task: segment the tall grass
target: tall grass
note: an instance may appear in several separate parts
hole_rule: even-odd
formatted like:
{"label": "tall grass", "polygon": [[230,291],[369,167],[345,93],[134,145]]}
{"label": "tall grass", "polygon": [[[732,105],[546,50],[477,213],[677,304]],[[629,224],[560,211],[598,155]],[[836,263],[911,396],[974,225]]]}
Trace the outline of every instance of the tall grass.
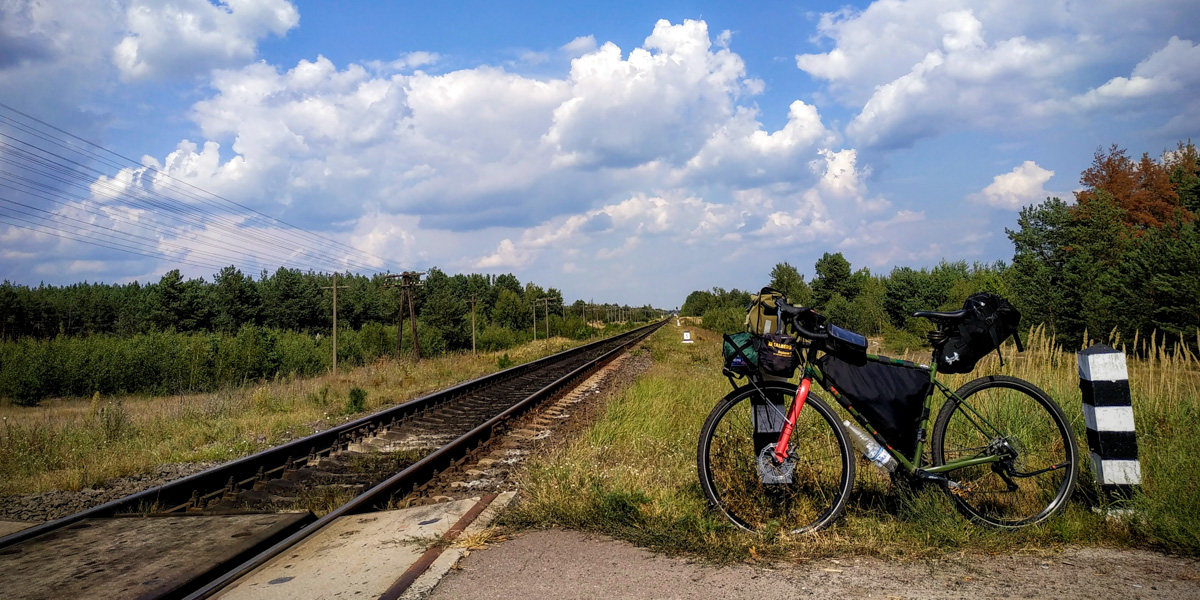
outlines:
{"label": "tall grass", "polygon": [[[1051,394],[1071,420],[1084,462],[1072,503],[1048,522],[1011,533],[975,525],[959,515],[939,490],[928,488],[907,495],[894,490],[888,478],[860,459],[854,494],[842,519],[827,531],[807,536],[741,533],[709,510],[698,483],[695,460],[700,427],[713,405],[732,388],[720,374],[720,335],[691,327],[696,344],[680,344],[680,329],[666,326],[648,341],[655,365],[626,391],[612,399],[598,421],[578,439],[531,463],[524,477],[523,502],[509,518],[511,523],[530,526],[564,525],[612,534],[658,550],[697,553],[714,559],[799,558],[853,552],[883,556],[926,557],[970,551],[1052,550],[1066,544],[1137,545],[1195,554],[1200,552],[1200,481],[1195,462],[1200,455],[1200,362],[1185,353],[1159,352],[1128,360],[1144,478],[1136,512],[1127,519],[1111,519],[1091,509],[1097,496],[1089,462],[1074,351],[1056,346],[1043,330],[1029,331],[1025,352],[1019,355],[1011,343],[1004,348],[1005,366],[994,356],[984,359],[973,374],[944,377],[952,389],[981,374],[1003,373],[1029,380]],[[928,363],[929,353],[912,353],[909,359]]]}

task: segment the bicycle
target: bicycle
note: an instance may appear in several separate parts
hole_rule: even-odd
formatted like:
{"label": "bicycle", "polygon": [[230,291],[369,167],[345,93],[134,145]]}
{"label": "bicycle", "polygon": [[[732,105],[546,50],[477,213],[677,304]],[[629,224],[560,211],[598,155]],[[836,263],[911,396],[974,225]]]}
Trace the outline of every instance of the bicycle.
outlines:
{"label": "bicycle", "polygon": [[[780,318],[799,334],[793,352],[803,375],[797,384],[769,380],[753,371],[739,387],[730,371],[724,371],[734,389],[713,408],[701,431],[697,459],[700,482],[709,503],[740,528],[750,531],[772,530],[803,534],[828,527],[843,512],[855,480],[856,453],[842,420],[812,389],[819,386],[839,403],[898,464],[893,475],[914,482],[933,482],[946,492],[960,512],[977,522],[1001,528],[1016,528],[1042,522],[1064,506],[1074,486],[1079,466],[1078,450],[1068,422],[1059,406],[1043,390],[1019,378],[997,375],[978,378],[953,391],[937,379],[937,345],[963,319],[967,311],[944,312],[918,311],[913,316],[928,318],[938,326],[930,335],[936,355],[930,366],[864,353],[866,361],[928,373],[928,383],[916,423],[915,446],[906,454],[879,433],[886,428],[894,438],[914,432],[870,422],[823,372],[821,366],[834,366],[825,357],[836,356],[830,338],[831,325],[812,309],[780,304]],[[945,398],[933,426],[928,457],[924,453],[932,399],[936,388]]]}

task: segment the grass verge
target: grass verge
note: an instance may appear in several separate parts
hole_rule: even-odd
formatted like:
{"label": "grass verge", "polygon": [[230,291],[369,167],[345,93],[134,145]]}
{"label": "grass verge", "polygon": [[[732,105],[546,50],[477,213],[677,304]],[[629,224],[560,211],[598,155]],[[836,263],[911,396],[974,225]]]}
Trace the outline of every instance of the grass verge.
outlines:
{"label": "grass verge", "polygon": [[[1194,434],[1200,419],[1200,368],[1194,357],[1163,357],[1129,362],[1144,479],[1137,513],[1127,520],[1112,520],[1091,510],[1089,503],[1095,498],[1073,352],[1065,352],[1035,332],[1024,355],[1006,347],[1004,368],[993,357],[982,362],[976,373],[1004,373],[1027,379],[1049,391],[1072,421],[1084,461],[1073,502],[1047,523],[1012,532],[978,526],[959,515],[940,490],[930,488],[911,494],[895,494],[889,481],[861,459],[854,494],[842,518],[832,528],[814,535],[744,534],[709,510],[697,480],[696,447],[701,426],[711,408],[731,388],[720,374],[720,335],[691,327],[696,344],[680,344],[680,329],[668,325],[647,341],[655,364],[624,393],[613,398],[594,425],[577,439],[531,461],[522,479],[522,502],[503,519],[506,525],[518,527],[566,526],[611,535],[657,551],[696,555],[717,561],[800,560],[846,554],[912,558],[942,557],[964,552],[1057,552],[1067,545],[1148,547],[1189,554],[1200,554],[1200,475],[1193,462],[1200,453],[1200,438]],[[945,381],[955,389],[972,376],[947,377]],[[910,358],[927,363],[928,354]]]}
{"label": "grass verge", "polygon": [[[51,399],[34,408],[0,403],[0,495],[82,489],[99,484],[110,478],[147,472],[159,464],[201,461],[223,461],[247,455],[346,421],[498,370],[501,353],[449,354],[416,363],[386,359],[334,375],[311,378],[280,377],[244,388],[228,388],[212,393],[171,396],[130,396],[107,398],[97,394],[90,399]],[[564,338],[551,338],[503,351],[510,365],[523,363],[581,344]]]}

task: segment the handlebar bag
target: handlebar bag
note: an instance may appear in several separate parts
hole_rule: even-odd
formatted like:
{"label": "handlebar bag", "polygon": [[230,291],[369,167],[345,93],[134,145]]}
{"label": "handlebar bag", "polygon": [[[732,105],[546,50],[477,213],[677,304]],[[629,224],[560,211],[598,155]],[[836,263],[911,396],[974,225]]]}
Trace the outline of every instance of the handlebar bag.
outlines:
{"label": "handlebar bag", "polygon": [[822,372],[841,399],[862,414],[889,446],[910,459],[914,457],[919,427],[925,399],[933,385],[928,371],[911,364],[890,364],[872,361],[860,366],[854,365],[830,354],[826,354],[816,361]]}
{"label": "handlebar bag", "polygon": [[795,350],[796,338],[785,334],[768,334],[763,336],[759,350],[759,361],[762,372],[767,375],[788,378],[792,377],[799,362]]}

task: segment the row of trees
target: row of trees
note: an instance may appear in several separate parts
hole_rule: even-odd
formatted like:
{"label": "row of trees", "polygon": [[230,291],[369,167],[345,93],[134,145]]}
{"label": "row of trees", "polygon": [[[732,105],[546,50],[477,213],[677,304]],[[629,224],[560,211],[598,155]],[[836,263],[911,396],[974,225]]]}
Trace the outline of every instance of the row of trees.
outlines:
{"label": "row of trees", "polygon": [[[255,280],[230,266],[214,276],[212,283],[199,279],[184,280],[176,269],[151,285],[82,284],[31,288],[6,282],[0,288],[0,322],[4,339],[0,341],[0,397],[31,405],[51,396],[132,393],[175,393],[211,390],[227,385],[284,374],[304,376],[327,372],[332,363],[332,275],[283,269]],[[559,290],[521,282],[513,275],[448,275],[434,267],[413,293],[422,356],[462,350],[500,351],[535,337],[560,336],[584,340],[609,323],[644,322],[662,313],[649,306],[633,307],[577,301],[567,306]],[[412,351],[413,341],[408,323],[397,341],[400,292],[383,274],[372,277],[339,273],[338,314],[338,363],[354,367],[394,353]]]}
{"label": "row of trees", "polygon": [[[770,285],[785,293],[793,303],[816,307],[835,322],[869,335],[883,334],[894,348],[921,344],[928,322],[908,316],[917,309],[958,309],[970,293],[987,290],[1008,297],[1022,312],[1025,325],[1044,323],[1060,342],[1078,344],[1085,334],[1102,339],[1115,331],[1126,338],[1156,330],[1169,343],[1181,342],[1195,348],[1200,320],[1200,236],[1195,219],[1200,210],[1200,170],[1196,147],[1188,141],[1156,160],[1146,155],[1136,162],[1117,146],[1096,152],[1092,165],[1081,176],[1082,187],[1072,205],[1055,197],[1021,211],[1016,228],[1005,230],[1015,247],[1012,263],[944,262],[928,270],[897,266],[886,275],[875,275],[866,268],[855,270],[840,253],[825,253],[814,265],[815,275],[810,284],[794,266],[781,262],[770,272]],[[707,325],[726,331],[740,330],[750,292],[717,288],[690,293],[680,312],[685,315],[702,316]]]}
{"label": "row of trees", "polygon": [[[126,336],[162,331],[220,333],[234,333],[248,325],[309,333],[330,333],[332,325],[332,274],[307,272],[285,268],[253,278],[230,265],[214,275],[211,283],[202,278],[184,279],[178,270],[169,271],[154,285],[82,283],[65,286],[28,287],[7,281],[0,285],[0,341],[24,338],[48,339],[63,335],[112,334]],[[459,274],[451,276],[434,267],[414,291],[414,304],[419,320],[443,335],[448,349],[470,348],[470,317],[473,309],[478,327],[493,324],[514,331],[531,330],[535,315],[540,325],[548,314],[559,317],[554,333],[568,333],[563,327],[583,327],[585,322],[645,319],[655,310],[647,306],[636,308],[606,304],[593,304],[580,300],[566,307],[560,290],[522,282],[514,275]],[[400,307],[400,292],[385,275],[364,276],[346,272],[338,275],[338,311],[340,325],[356,330],[369,323],[397,323]],[[566,326],[568,316],[578,316],[577,322]]]}

